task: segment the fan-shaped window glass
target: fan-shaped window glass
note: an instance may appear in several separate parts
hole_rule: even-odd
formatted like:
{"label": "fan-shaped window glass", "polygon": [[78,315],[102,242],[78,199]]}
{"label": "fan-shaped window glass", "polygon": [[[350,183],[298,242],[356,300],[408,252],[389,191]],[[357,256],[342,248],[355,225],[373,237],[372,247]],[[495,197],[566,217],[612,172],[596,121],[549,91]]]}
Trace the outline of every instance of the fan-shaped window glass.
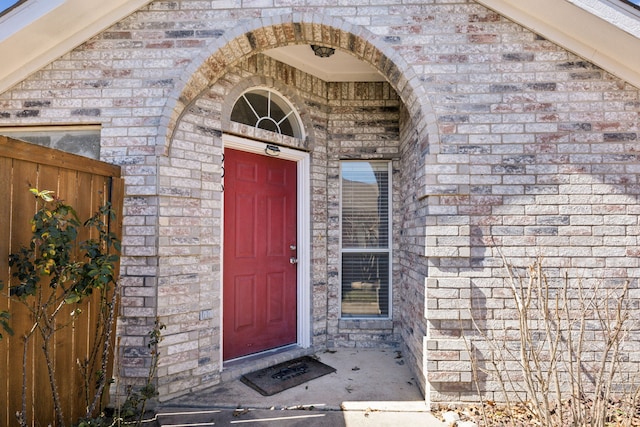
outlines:
{"label": "fan-shaped window glass", "polygon": [[293,137],[302,138],[302,129],[295,111],[290,104],[277,94],[271,91],[264,89],[255,89],[244,93],[238,99],[233,108],[231,115],[231,120],[243,124]]}

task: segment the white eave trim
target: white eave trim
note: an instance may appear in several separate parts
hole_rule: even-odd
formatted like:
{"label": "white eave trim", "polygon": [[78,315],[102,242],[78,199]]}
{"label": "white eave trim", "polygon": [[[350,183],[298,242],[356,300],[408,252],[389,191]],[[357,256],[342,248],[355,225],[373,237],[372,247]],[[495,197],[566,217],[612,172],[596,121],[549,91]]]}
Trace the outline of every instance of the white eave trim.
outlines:
{"label": "white eave trim", "polygon": [[0,58],[4,58],[0,63],[0,93],[2,93],[31,74],[39,70],[87,40],[149,3],[151,0],[30,0],[0,18]]}
{"label": "white eave trim", "polygon": [[[635,54],[640,48],[640,36],[624,24],[629,22],[628,12],[611,6],[611,2],[606,0],[541,0],[532,1],[512,0],[476,0],[481,4],[522,25],[541,35],[551,41],[593,63],[616,76],[640,88],[640,55]],[[607,9],[606,20],[599,13]],[[599,2],[597,10],[592,6]],[[620,20],[610,18],[616,15]],[[618,16],[613,9],[618,9]]]}

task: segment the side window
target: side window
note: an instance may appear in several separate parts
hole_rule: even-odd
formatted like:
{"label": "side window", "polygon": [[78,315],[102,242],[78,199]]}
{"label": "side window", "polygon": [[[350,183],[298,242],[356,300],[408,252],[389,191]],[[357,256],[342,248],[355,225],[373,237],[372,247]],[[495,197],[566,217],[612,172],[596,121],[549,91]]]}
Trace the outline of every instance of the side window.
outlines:
{"label": "side window", "polygon": [[391,177],[390,162],[362,161],[342,161],[340,171],[341,193],[341,313],[342,317],[379,317],[386,318],[390,316],[391,241],[390,236]]}
{"label": "side window", "polygon": [[265,89],[253,89],[241,95],[237,100],[232,110],[230,119],[235,122],[244,124],[269,131],[297,138],[303,138],[300,122],[292,106],[283,98],[275,92]]}
{"label": "side window", "polygon": [[36,127],[26,126],[24,127],[4,128],[0,127],[0,135],[3,135],[35,144],[95,159],[100,159],[100,139],[101,135],[99,126],[50,126]]}

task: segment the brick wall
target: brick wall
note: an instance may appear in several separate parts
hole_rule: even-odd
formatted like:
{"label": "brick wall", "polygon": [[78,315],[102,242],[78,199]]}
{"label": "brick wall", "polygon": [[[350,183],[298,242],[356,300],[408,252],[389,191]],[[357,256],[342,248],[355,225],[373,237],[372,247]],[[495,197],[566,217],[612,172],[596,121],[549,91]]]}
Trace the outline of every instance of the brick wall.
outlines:
{"label": "brick wall", "polygon": [[[342,158],[397,158],[398,97],[387,83],[335,83],[330,85],[281,64],[264,55],[230,68],[223,78],[189,108],[178,125],[167,157],[160,161],[160,189],[158,314],[167,324],[167,341],[163,342],[159,373],[162,395],[167,397],[183,389],[196,389],[219,381],[220,366],[220,224],[220,193],[222,130],[236,134],[256,133],[250,128],[229,122],[228,115],[237,96],[245,89],[255,86],[268,87],[281,93],[293,102],[311,133],[305,141],[280,136],[277,142],[283,145],[311,150],[311,172],[312,248],[311,252],[312,326],[312,345],[317,348],[332,346],[366,347],[399,345],[399,337],[394,330],[394,321],[354,321],[339,323],[339,301],[337,233],[338,229],[338,160]],[[214,307],[211,317],[202,320],[199,312]],[[269,140],[272,135],[258,131],[255,136]],[[309,84],[293,84],[306,79],[310,80]]]}
{"label": "brick wall", "polygon": [[[257,6],[236,7],[230,1],[155,1],[0,95],[0,125],[101,124],[101,159],[121,165],[126,185],[122,271],[123,295],[121,375],[131,380],[147,376],[146,336],[158,314],[168,325],[159,375],[163,396],[172,396],[219,380],[219,272],[220,152],[222,131],[231,129],[225,118],[233,93],[252,84],[274,85],[299,108],[311,138],[298,144],[311,152],[313,330],[313,345],[364,345],[401,339],[429,400],[471,400],[470,363],[462,335],[474,340],[469,311],[481,307],[484,325],[513,312],[496,246],[515,264],[524,265],[541,252],[553,276],[601,278],[613,283],[630,277],[632,298],[638,300],[638,143],[640,99],[638,89],[530,31],[472,1],[440,0],[408,5],[390,1],[383,5],[354,0],[347,6],[302,6],[268,0]],[[335,199],[338,158],[351,154],[336,131],[340,105],[371,108],[380,121],[397,120],[392,141],[381,140],[385,125],[364,141],[357,154],[398,156],[394,162],[396,242],[394,276],[394,317],[391,323],[354,324],[336,319]],[[389,85],[330,85],[254,55],[273,46],[327,41],[374,66],[389,81]],[[623,368],[631,378],[637,364]],[[482,388],[493,391],[489,381]]]}
{"label": "brick wall", "polygon": [[[426,284],[429,327],[427,337],[427,374],[433,400],[469,400],[475,395],[467,346],[486,347],[471,326],[471,311],[484,328],[502,328],[502,319],[512,319],[514,303],[506,287],[505,272],[496,248],[500,249],[512,264],[523,267],[542,254],[550,279],[556,281],[566,273],[572,278],[602,279],[604,287],[612,286],[629,277],[637,288],[637,182],[638,90],[597,67],[496,14],[468,4],[464,13],[448,16],[448,24],[434,16],[434,28],[449,30],[433,53],[425,55],[424,73],[437,117],[440,141],[436,152],[430,151],[426,163],[428,204],[426,248],[429,270]],[[495,383],[482,383],[487,396],[501,398]],[[630,327],[637,332],[637,323]]]}
{"label": "brick wall", "polygon": [[[368,320],[340,319],[340,295],[342,291],[339,273],[340,269],[339,255],[340,251],[340,160],[387,160],[392,162],[393,174],[392,200],[394,200],[393,223],[392,228],[397,229],[400,225],[399,218],[400,183],[398,179],[399,157],[399,98],[388,83],[376,82],[374,83],[330,83],[328,89],[328,161],[326,170],[329,200],[327,230],[328,242],[328,252],[331,259],[328,264],[329,292],[328,337],[332,346],[364,347],[394,347],[399,345],[398,319],[402,310],[396,303],[390,320]],[[396,285],[399,281],[398,268],[394,266],[391,295],[397,303]],[[394,256],[393,265],[397,267],[398,242],[393,241]]]}

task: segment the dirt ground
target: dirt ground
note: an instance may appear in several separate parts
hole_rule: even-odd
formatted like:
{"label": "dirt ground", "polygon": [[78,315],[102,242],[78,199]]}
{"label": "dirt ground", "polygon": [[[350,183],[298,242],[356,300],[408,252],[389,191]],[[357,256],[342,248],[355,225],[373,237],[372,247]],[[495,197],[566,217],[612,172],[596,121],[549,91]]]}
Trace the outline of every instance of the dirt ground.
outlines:
{"label": "dirt ground", "polygon": [[[455,412],[462,422],[472,422],[481,427],[487,426],[506,427],[517,427],[544,426],[545,424],[537,419],[531,409],[530,404],[524,403],[513,404],[511,411],[505,406],[489,401],[482,404],[456,405],[440,405],[432,408],[432,412],[440,421],[445,421],[444,413]],[[619,400],[611,400],[608,405],[606,418],[603,425],[607,427],[633,427],[640,426],[640,406],[637,401],[634,409],[626,402]],[[574,424],[569,404],[567,401],[562,408],[562,418],[556,408],[552,412],[553,426],[583,426],[600,425],[587,420]],[[583,402],[585,410],[589,412],[591,402]],[[451,427],[456,427],[454,422]]]}

